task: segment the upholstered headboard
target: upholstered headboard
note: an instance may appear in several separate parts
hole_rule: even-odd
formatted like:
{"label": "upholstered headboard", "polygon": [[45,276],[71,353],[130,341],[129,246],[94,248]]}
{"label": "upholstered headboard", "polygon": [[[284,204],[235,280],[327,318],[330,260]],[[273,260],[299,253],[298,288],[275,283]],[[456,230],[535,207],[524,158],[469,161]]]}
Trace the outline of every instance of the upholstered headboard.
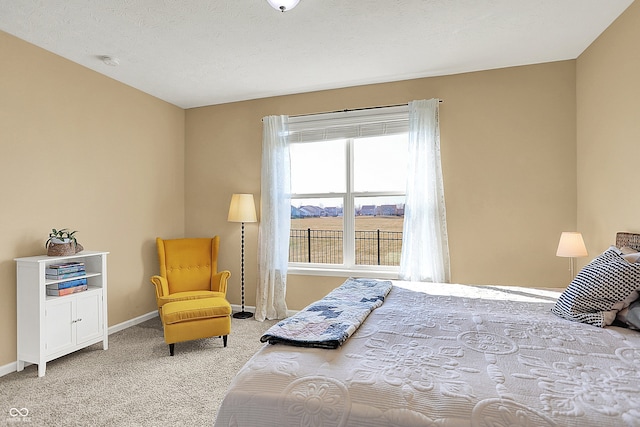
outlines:
{"label": "upholstered headboard", "polygon": [[616,246],[620,248],[624,246],[627,246],[640,251],[640,234],[621,232],[616,233]]}

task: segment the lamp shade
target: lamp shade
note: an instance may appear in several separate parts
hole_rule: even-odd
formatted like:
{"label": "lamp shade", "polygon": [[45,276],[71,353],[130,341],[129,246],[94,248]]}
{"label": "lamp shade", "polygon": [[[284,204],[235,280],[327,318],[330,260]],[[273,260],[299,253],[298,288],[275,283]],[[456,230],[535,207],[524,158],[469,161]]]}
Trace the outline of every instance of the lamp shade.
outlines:
{"label": "lamp shade", "polygon": [[581,233],[577,232],[562,232],[558,247],[557,249],[556,256],[563,257],[583,257],[588,255]]}
{"label": "lamp shade", "polygon": [[253,194],[233,194],[229,208],[228,219],[229,222],[256,222],[257,220]]}
{"label": "lamp shade", "polygon": [[275,9],[284,12],[294,8],[299,2],[301,0],[267,0],[268,3]]}

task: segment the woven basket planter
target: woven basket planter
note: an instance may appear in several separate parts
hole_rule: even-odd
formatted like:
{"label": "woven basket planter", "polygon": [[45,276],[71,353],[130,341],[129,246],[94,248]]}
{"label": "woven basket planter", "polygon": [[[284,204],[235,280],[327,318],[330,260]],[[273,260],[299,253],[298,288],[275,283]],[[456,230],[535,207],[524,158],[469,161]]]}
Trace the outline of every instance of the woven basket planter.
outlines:
{"label": "woven basket planter", "polygon": [[50,243],[48,247],[47,256],[66,256],[73,255],[85,249],[78,243],[68,242],[70,243]]}

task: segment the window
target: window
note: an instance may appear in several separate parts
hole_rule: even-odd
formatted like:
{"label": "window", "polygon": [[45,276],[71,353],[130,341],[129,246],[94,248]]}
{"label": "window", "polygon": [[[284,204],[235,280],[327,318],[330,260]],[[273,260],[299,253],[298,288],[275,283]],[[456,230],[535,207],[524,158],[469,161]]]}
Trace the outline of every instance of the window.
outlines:
{"label": "window", "polygon": [[292,268],[336,269],[354,271],[398,271],[402,246],[408,146],[408,111],[407,106],[290,118],[289,127],[291,170],[291,226],[289,263]]}

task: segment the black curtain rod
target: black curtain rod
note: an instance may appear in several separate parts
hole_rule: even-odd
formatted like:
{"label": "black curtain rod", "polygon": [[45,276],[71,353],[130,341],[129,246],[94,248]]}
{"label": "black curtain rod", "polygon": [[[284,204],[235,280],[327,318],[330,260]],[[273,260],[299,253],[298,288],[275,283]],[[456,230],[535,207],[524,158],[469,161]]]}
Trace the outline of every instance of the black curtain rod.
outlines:
{"label": "black curtain rod", "polygon": [[[343,112],[359,111],[393,107],[406,106],[409,104],[405,103],[403,104],[399,104],[379,106],[349,109],[330,111],[323,112],[317,113],[310,113],[294,115],[288,116],[293,118],[298,117],[310,116],[311,115],[327,114]],[[444,101],[442,99],[438,99],[439,103],[443,103]]]}

